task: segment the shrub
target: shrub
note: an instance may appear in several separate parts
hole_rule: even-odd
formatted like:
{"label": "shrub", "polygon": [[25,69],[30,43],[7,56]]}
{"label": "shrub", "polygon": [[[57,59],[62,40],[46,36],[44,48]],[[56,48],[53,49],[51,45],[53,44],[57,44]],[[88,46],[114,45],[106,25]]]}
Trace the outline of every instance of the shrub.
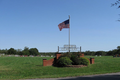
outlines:
{"label": "shrub", "polygon": [[80,63],[80,61],[76,55],[71,55],[71,58],[69,58],[73,61],[72,64],[75,65],[79,65]]}
{"label": "shrub", "polygon": [[60,58],[62,57],[66,57],[70,58],[71,56],[71,54],[67,53],[65,53],[61,55]]}
{"label": "shrub", "polygon": [[71,62],[70,58],[66,57],[62,57],[58,59],[58,63],[57,61],[58,66],[62,67],[67,65],[71,65],[72,64],[72,60]]}
{"label": "shrub", "polygon": [[70,55],[72,56],[73,55],[77,57],[80,57],[81,53],[80,55],[80,52],[74,52]]}
{"label": "shrub", "polygon": [[81,57],[80,59],[79,57],[80,64],[85,65],[89,65],[89,60],[87,58],[83,57]]}

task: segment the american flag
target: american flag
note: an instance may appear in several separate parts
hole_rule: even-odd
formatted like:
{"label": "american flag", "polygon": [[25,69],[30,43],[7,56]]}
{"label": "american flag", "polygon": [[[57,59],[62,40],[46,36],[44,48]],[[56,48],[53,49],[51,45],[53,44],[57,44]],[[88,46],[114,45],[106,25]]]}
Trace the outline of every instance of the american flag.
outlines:
{"label": "american flag", "polygon": [[60,30],[60,31],[64,28],[69,28],[69,19],[59,24],[58,26]]}

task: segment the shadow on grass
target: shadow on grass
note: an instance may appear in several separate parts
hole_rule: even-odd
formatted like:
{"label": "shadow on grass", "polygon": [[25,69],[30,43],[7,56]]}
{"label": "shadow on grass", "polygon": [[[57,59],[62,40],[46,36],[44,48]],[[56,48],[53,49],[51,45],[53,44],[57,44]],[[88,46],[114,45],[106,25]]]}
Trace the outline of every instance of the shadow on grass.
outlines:
{"label": "shadow on grass", "polygon": [[120,74],[118,75],[119,74],[115,75],[104,75],[94,76],[90,76],[78,77],[69,78],[63,79],[56,79],[59,80],[120,80]]}

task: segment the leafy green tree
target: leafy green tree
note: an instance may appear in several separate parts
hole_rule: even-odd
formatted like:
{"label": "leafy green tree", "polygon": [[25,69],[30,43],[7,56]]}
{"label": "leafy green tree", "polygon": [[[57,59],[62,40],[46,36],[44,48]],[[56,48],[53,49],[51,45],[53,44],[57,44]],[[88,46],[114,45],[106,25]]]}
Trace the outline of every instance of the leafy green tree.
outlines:
{"label": "leafy green tree", "polygon": [[111,50],[107,52],[107,54],[108,56],[113,55],[113,52]]}
{"label": "leafy green tree", "polygon": [[98,51],[94,54],[99,55],[104,55],[104,57],[107,53],[104,51]]}
{"label": "leafy green tree", "polygon": [[28,47],[24,47],[24,50],[23,51],[19,50],[18,51],[19,55],[30,55],[29,50],[29,48]]}
{"label": "leafy green tree", "polygon": [[118,54],[118,50],[117,49],[113,49],[115,50],[112,50],[112,55],[114,55]]}
{"label": "leafy green tree", "polygon": [[120,46],[118,46],[117,49],[117,54],[119,54],[120,56]]}
{"label": "leafy green tree", "polygon": [[26,46],[22,52],[23,55],[30,55],[29,50],[28,46],[27,48]]}
{"label": "leafy green tree", "polygon": [[117,49],[120,50],[120,46],[118,46]]}
{"label": "leafy green tree", "polygon": [[19,53],[18,51],[18,55],[24,55],[23,52],[24,51],[20,51]]}
{"label": "leafy green tree", "polygon": [[28,50],[26,50],[24,51],[23,49],[22,54],[24,55],[28,55],[29,57],[30,54]]}
{"label": "leafy green tree", "polygon": [[117,0],[116,2],[111,5],[113,6],[117,6],[119,9],[120,7],[119,3],[120,5],[120,0]]}
{"label": "leafy green tree", "polygon": [[16,50],[14,48],[10,48],[8,51],[8,54],[14,54],[15,55],[16,54]]}
{"label": "leafy green tree", "polygon": [[92,51],[90,52],[92,57],[93,56],[94,56],[96,52]]}
{"label": "leafy green tree", "polygon": [[24,47],[24,51],[29,51],[29,47]]}
{"label": "leafy green tree", "polygon": [[16,52],[17,55],[20,55],[22,51],[22,49],[17,49]]}
{"label": "leafy green tree", "polygon": [[87,55],[91,55],[91,52],[88,50],[89,51],[85,51],[84,54]]}
{"label": "leafy green tree", "polygon": [[107,52],[107,55],[114,55],[119,54],[117,52],[119,51],[116,49],[112,50],[111,50]]}
{"label": "leafy green tree", "polygon": [[3,49],[1,50],[0,48],[0,53],[5,53],[6,55],[8,50],[7,49]]}
{"label": "leafy green tree", "polygon": [[[114,6],[118,6],[116,7],[120,8],[120,0],[117,0],[116,2],[111,5]],[[120,19],[118,20],[119,22],[120,20]],[[119,13],[119,15],[120,15],[120,14]]]}
{"label": "leafy green tree", "polygon": [[29,48],[30,55],[35,55],[35,56],[39,54],[38,49],[36,48],[31,48],[30,50]]}

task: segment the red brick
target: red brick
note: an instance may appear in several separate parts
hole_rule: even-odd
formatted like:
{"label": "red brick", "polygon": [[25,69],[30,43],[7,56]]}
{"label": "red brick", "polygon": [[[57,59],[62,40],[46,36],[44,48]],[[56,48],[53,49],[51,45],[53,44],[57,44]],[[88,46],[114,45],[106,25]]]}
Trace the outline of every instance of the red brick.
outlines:
{"label": "red brick", "polygon": [[90,58],[90,64],[94,64],[94,58]]}
{"label": "red brick", "polygon": [[84,53],[79,53],[80,55],[80,57],[84,57]]}
{"label": "red brick", "polygon": [[[52,58],[53,59],[47,60],[47,59],[43,59],[43,66],[52,66],[54,62],[56,62],[61,55],[61,53],[56,53],[56,59],[55,58]],[[87,58],[89,60],[90,64],[94,64],[94,58],[91,58],[89,59]],[[84,53],[80,53],[81,54],[80,57],[84,57]],[[55,61],[55,60],[57,60]]]}
{"label": "red brick", "polygon": [[61,55],[61,53],[56,53],[56,59],[58,59]]}
{"label": "red brick", "polygon": [[47,66],[47,59],[43,59],[43,66]]}

